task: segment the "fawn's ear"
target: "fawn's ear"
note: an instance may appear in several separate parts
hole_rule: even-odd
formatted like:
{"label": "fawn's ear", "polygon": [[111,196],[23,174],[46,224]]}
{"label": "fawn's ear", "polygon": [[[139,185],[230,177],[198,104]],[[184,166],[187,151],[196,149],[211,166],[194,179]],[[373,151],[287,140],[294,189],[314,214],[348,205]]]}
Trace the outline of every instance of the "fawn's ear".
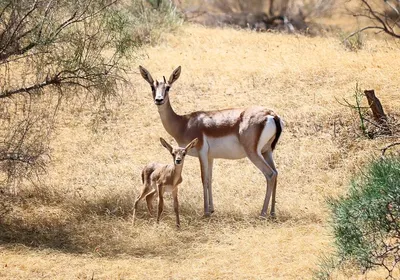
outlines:
{"label": "fawn's ear", "polygon": [[171,153],[172,153],[172,149],[173,149],[171,145],[166,142],[162,137],[160,137],[160,141],[163,146]]}
{"label": "fawn's ear", "polygon": [[196,138],[192,140],[185,148],[186,152],[187,151],[194,147],[198,142],[198,138]]}
{"label": "fawn's ear", "polygon": [[181,71],[181,66],[180,66],[176,68],[171,75],[168,81],[168,84],[171,85],[180,77]]}
{"label": "fawn's ear", "polygon": [[153,86],[154,82],[154,81],[151,75],[144,67],[140,66],[139,65],[139,69],[142,76],[149,84]]}

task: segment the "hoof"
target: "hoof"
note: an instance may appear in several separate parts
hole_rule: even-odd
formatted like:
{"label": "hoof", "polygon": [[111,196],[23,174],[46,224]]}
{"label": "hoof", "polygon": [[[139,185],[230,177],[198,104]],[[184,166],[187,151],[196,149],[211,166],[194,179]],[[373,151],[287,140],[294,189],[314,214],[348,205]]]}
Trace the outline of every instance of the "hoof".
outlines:
{"label": "hoof", "polygon": [[259,217],[260,220],[266,220],[267,218],[265,213],[261,213],[261,215]]}
{"label": "hoof", "polygon": [[274,220],[276,219],[276,214],[274,213],[270,213],[270,218]]}
{"label": "hoof", "polygon": [[204,212],[204,217],[207,218],[208,218],[212,215],[211,214],[210,212],[206,212],[205,214]]}

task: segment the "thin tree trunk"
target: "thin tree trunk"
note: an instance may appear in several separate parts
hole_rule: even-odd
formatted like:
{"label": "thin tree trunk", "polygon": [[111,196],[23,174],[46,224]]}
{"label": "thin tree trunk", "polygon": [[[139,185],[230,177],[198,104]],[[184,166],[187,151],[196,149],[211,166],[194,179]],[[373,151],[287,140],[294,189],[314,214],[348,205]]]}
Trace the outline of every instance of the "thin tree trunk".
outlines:
{"label": "thin tree trunk", "polygon": [[373,113],[373,114],[375,121],[379,123],[380,124],[387,121],[387,117],[384,111],[380,101],[376,96],[374,90],[365,90],[364,93],[366,95],[368,102],[369,105]]}
{"label": "thin tree trunk", "polygon": [[373,115],[374,119],[383,129],[386,133],[390,133],[390,130],[387,123],[387,117],[385,113],[384,112],[382,105],[380,101],[376,96],[374,90],[364,90],[364,93],[367,98],[370,109],[371,108]]}

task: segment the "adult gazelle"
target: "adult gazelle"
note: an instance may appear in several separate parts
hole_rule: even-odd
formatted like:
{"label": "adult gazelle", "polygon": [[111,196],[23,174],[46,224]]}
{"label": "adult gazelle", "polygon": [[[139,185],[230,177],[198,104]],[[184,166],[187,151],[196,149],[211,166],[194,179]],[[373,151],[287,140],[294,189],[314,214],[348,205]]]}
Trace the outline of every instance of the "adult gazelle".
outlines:
{"label": "adult gazelle", "polygon": [[240,159],[246,157],[264,174],[267,184],[267,188],[264,202],[261,212],[261,217],[266,217],[268,206],[272,195],[271,208],[271,216],[275,216],[275,203],[277,179],[278,172],[275,166],[272,154],[282,131],[283,124],[279,116],[272,111],[261,107],[237,108],[209,111],[197,111],[183,115],[179,115],[173,110],[169,97],[169,92],[172,85],[179,77],[181,72],[181,67],[176,68],[166,82],[165,76],[161,82],[154,80],[149,72],[139,65],[141,76],[150,84],[154,102],[157,106],[162,123],[167,132],[178,142],[179,146],[186,146],[192,139],[199,138],[195,147],[188,154],[199,158],[202,178],[204,199],[204,216],[209,216],[214,210],[212,191],[212,178],[213,162],[215,158],[234,159]]}

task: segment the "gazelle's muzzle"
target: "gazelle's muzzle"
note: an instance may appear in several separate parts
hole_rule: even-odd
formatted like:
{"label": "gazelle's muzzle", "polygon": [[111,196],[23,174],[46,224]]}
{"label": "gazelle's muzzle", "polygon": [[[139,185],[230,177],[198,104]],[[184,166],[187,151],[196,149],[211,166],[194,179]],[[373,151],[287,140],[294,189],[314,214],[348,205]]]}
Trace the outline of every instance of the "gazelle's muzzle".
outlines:
{"label": "gazelle's muzzle", "polygon": [[158,89],[157,90],[154,98],[154,102],[156,105],[160,105],[164,104],[165,99],[164,96],[165,98],[163,91],[162,91]]}
{"label": "gazelle's muzzle", "polygon": [[159,99],[155,99],[154,102],[156,105],[160,105],[164,104],[164,99],[163,98],[161,99],[160,97]]}

